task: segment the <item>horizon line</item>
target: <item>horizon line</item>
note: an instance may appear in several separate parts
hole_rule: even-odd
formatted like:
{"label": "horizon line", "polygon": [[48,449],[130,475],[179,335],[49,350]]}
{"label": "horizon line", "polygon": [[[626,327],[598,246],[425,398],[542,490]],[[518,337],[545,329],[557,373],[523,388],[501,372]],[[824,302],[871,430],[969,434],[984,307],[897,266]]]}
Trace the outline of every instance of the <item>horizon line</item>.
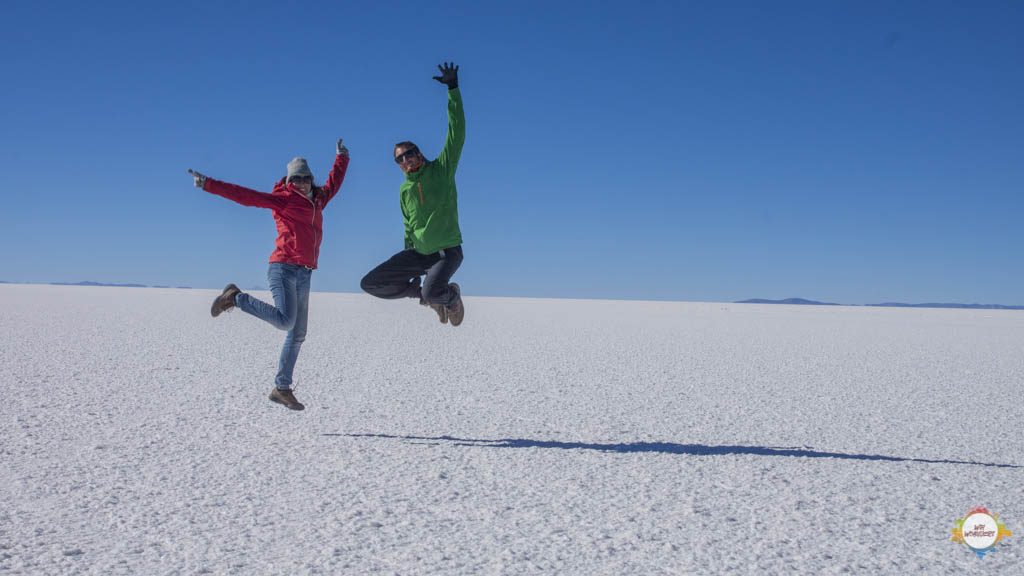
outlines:
{"label": "horizon line", "polygon": [[[780,299],[748,298],[744,300],[693,300],[662,298],[636,298],[608,297],[590,298],[546,296],[476,295],[480,297],[567,300],[641,302],[673,302],[694,303],[815,306],[862,307],[954,309],[1024,310],[1024,305],[1009,305],[994,303],[933,302],[911,303],[890,301],[877,303],[853,304],[824,302],[798,297]],[[0,284],[21,285],[90,287],[143,288],[186,290],[219,290],[219,288],[161,285],[150,285],[138,283],[121,283],[86,281],[72,282],[54,282],[12,281],[0,280]],[[314,292],[332,294],[348,294],[359,295],[364,293],[339,290],[310,290]],[[270,288],[261,286],[247,290],[268,292]],[[788,302],[792,300],[799,300],[802,302]]]}

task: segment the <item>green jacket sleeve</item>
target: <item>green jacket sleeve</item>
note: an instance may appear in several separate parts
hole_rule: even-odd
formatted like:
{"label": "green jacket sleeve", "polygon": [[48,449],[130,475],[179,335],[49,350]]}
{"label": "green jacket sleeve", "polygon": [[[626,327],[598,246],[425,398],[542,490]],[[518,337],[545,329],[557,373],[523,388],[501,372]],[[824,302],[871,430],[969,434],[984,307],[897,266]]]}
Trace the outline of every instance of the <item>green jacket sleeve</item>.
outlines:
{"label": "green jacket sleeve", "polygon": [[465,117],[461,95],[459,88],[448,90],[448,128],[444,147],[436,160],[449,179],[454,177],[465,140]]}

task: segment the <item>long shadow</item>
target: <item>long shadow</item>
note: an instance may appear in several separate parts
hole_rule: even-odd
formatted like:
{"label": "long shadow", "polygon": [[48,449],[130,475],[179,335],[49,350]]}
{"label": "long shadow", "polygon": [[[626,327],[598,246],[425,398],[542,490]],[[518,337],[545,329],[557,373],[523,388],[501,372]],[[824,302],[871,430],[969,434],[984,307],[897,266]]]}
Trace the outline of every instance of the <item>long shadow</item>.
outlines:
{"label": "long shadow", "polygon": [[809,448],[746,446],[687,444],[652,442],[642,442],[611,444],[601,444],[534,440],[528,439],[501,439],[495,440],[459,438],[450,436],[427,437],[380,434],[352,434],[326,433],[325,436],[340,436],[356,438],[376,438],[445,443],[452,445],[491,448],[538,448],[576,450],[590,450],[621,453],[639,453],[648,452],[697,456],[740,455],[827,458],[855,460],[968,465],[1002,468],[1023,468],[1019,465],[953,460],[913,458],[881,455],[840,453],[814,450]]}

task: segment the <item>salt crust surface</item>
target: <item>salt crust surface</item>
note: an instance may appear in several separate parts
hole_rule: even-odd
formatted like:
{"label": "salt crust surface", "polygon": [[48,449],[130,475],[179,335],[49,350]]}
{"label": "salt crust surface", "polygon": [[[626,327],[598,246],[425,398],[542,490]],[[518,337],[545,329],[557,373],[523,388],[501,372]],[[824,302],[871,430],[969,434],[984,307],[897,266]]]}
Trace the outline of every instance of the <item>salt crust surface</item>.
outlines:
{"label": "salt crust surface", "polygon": [[[216,291],[3,285],[0,340],[0,574],[380,574],[1024,573],[1024,450],[1020,433],[1024,412],[1024,313],[1013,311],[899,309],[466,297],[466,324],[446,327],[413,301],[383,301],[356,294],[313,293],[309,334],[296,371],[297,394],[308,410],[292,413],[268,401],[283,333],[237,310],[214,320],[207,310]],[[948,539],[955,520],[980,504],[999,514],[1015,534],[983,561]]]}

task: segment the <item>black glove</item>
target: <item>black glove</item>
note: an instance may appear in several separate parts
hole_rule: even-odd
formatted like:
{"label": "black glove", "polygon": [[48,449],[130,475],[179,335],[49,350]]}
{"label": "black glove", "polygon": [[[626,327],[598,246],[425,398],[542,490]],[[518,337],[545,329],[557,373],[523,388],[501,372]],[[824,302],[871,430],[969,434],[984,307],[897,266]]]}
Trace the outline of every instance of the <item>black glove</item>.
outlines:
{"label": "black glove", "polygon": [[458,87],[458,79],[457,75],[458,71],[458,66],[453,63],[444,63],[444,65],[438,65],[438,68],[441,72],[441,76],[436,76],[432,77],[439,82],[447,85],[449,90],[454,89]]}

